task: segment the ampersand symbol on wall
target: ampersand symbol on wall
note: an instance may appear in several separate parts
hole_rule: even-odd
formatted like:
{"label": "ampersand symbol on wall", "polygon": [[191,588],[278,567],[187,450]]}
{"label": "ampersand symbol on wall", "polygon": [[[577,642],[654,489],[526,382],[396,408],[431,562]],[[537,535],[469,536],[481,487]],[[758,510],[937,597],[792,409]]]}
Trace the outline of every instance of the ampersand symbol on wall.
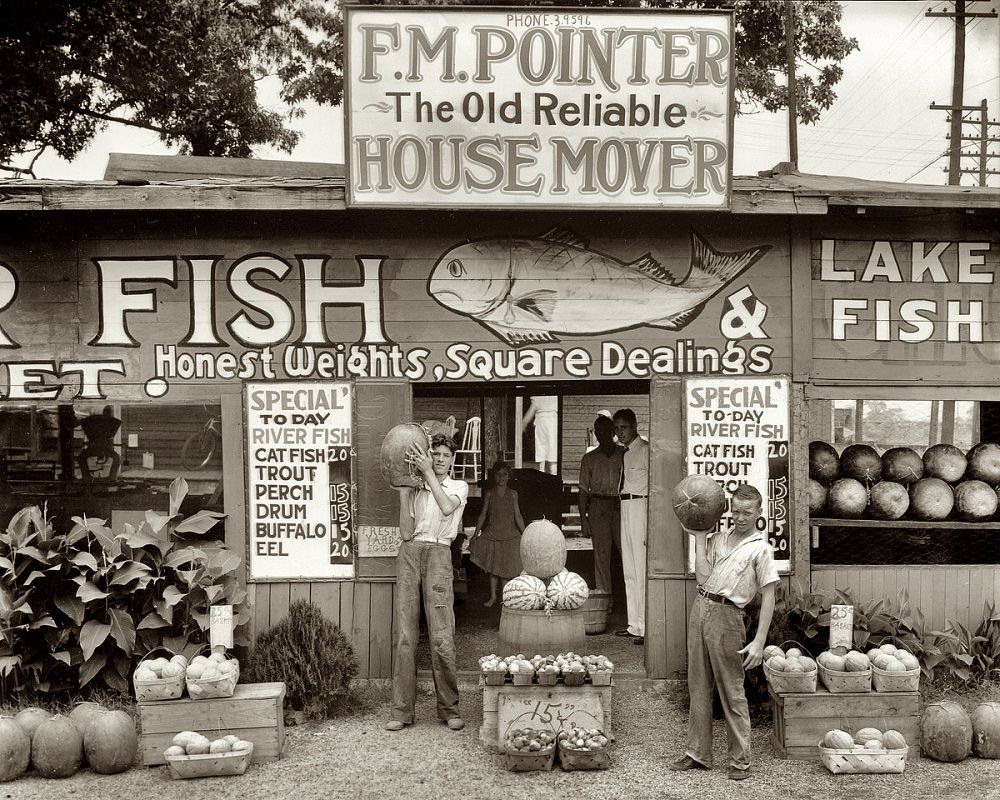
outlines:
{"label": "ampersand symbol on wall", "polygon": [[726,298],[725,309],[720,321],[720,330],[725,337],[732,340],[748,337],[758,339],[769,338],[761,326],[767,315],[768,306],[755,295],[748,285],[741,289],[731,294]]}

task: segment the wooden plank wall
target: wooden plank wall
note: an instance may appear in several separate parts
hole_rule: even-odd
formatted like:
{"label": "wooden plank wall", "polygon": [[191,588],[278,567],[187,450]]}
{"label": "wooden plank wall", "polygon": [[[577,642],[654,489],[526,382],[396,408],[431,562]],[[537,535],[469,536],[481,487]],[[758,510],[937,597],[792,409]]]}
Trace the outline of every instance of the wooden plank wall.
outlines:
{"label": "wooden plank wall", "polygon": [[924,612],[927,629],[941,629],[949,618],[974,629],[983,618],[984,603],[988,601],[996,605],[1000,597],[1000,566],[988,565],[904,565],[897,566],[813,566],[811,579],[812,591],[831,592],[836,588],[849,591],[856,601],[862,602],[889,597],[896,605],[899,591],[905,588],[908,592],[910,604]]}
{"label": "wooden plank wall", "polygon": [[639,432],[644,438],[649,438],[649,398],[645,395],[614,395],[583,394],[562,396],[561,444],[561,455],[563,462],[560,473],[564,481],[578,481],[580,462],[588,447],[588,434],[599,411],[607,410],[614,414],[618,409],[631,408],[636,414]]}
{"label": "wooden plank wall", "polygon": [[419,397],[413,398],[413,413],[414,421],[421,423],[427,420],[436,420],[443,421],[449,416],[454,416],[456,420],[457,430],[455,437],[460,447],[466,423],[469,418],[475,416],[481,416],[481,402],[479,397],[457,397]]}
{"label": "wooden plank wall", "polygon": [[256,632],[265,631],[285,617],[290,603],[299,598],[315,603],[329,620],[338,625],[350,638],[359,666],[359,677],[391,678],[392,644],[394,629],[392,612],[395,586],[394,582],[339,581],[318,583],[257,583],[254,625]]}

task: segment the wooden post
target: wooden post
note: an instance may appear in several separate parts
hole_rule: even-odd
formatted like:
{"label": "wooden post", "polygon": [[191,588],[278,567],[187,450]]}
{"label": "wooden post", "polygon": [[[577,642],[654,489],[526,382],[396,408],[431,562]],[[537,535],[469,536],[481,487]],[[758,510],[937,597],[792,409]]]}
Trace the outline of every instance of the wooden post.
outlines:
{"label": "wooden post", "polygon": [[963,93],[965,56],[966,24],[965,15],[966,5],[965,0],[955,0],[955,41],[953,67],[953,81],[952,88],[948,177],[948,185],[960,185],[961,176],[962,131],[963,111],[961,107],[963,103]]}
{"label": "wooden post", "polygon": [[795,77],[795,41],[794,10],[792,0],[785,0],[785,29],[786,51],[787,89],[789,160],[794,168],[798,168],[797,121],[797,111]]}

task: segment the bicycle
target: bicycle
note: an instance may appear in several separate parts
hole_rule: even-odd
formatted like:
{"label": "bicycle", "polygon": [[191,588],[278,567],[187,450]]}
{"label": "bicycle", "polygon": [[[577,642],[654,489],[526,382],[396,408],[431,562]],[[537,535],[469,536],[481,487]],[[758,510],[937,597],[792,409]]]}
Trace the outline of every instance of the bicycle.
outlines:
{"label": "bicycle", "polygon": [[222,436],[218,418],[214,416],[210,416],[202,428],[188,436],[183,445],[181,455],[182,466],[189,470],[199,470],[205,467],[212,458],[217,449],[221,450]]}

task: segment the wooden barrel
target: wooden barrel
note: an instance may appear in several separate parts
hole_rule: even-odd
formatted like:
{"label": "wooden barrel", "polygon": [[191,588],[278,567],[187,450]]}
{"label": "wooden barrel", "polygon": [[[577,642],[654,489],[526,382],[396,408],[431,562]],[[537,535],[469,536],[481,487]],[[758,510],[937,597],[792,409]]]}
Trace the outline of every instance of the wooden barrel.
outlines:
{"label": "wooden barrel", "polygon": [[607,627],[607,617],[609,608],[611,593],[606,591],[590,590],[588,598],[582,607],[585,614],[585,634],[590,635],[603,634]]}
{"label": "wooden barrel", "polygon": [[513,609],[503,606],[501,614],[497,654],[503,656],[522,653],[529,658],[535,654],[546,655],[570,652],[578,652],[585,647],[585,613],[582,608],[569,611],[554,610],[550,612]]}

